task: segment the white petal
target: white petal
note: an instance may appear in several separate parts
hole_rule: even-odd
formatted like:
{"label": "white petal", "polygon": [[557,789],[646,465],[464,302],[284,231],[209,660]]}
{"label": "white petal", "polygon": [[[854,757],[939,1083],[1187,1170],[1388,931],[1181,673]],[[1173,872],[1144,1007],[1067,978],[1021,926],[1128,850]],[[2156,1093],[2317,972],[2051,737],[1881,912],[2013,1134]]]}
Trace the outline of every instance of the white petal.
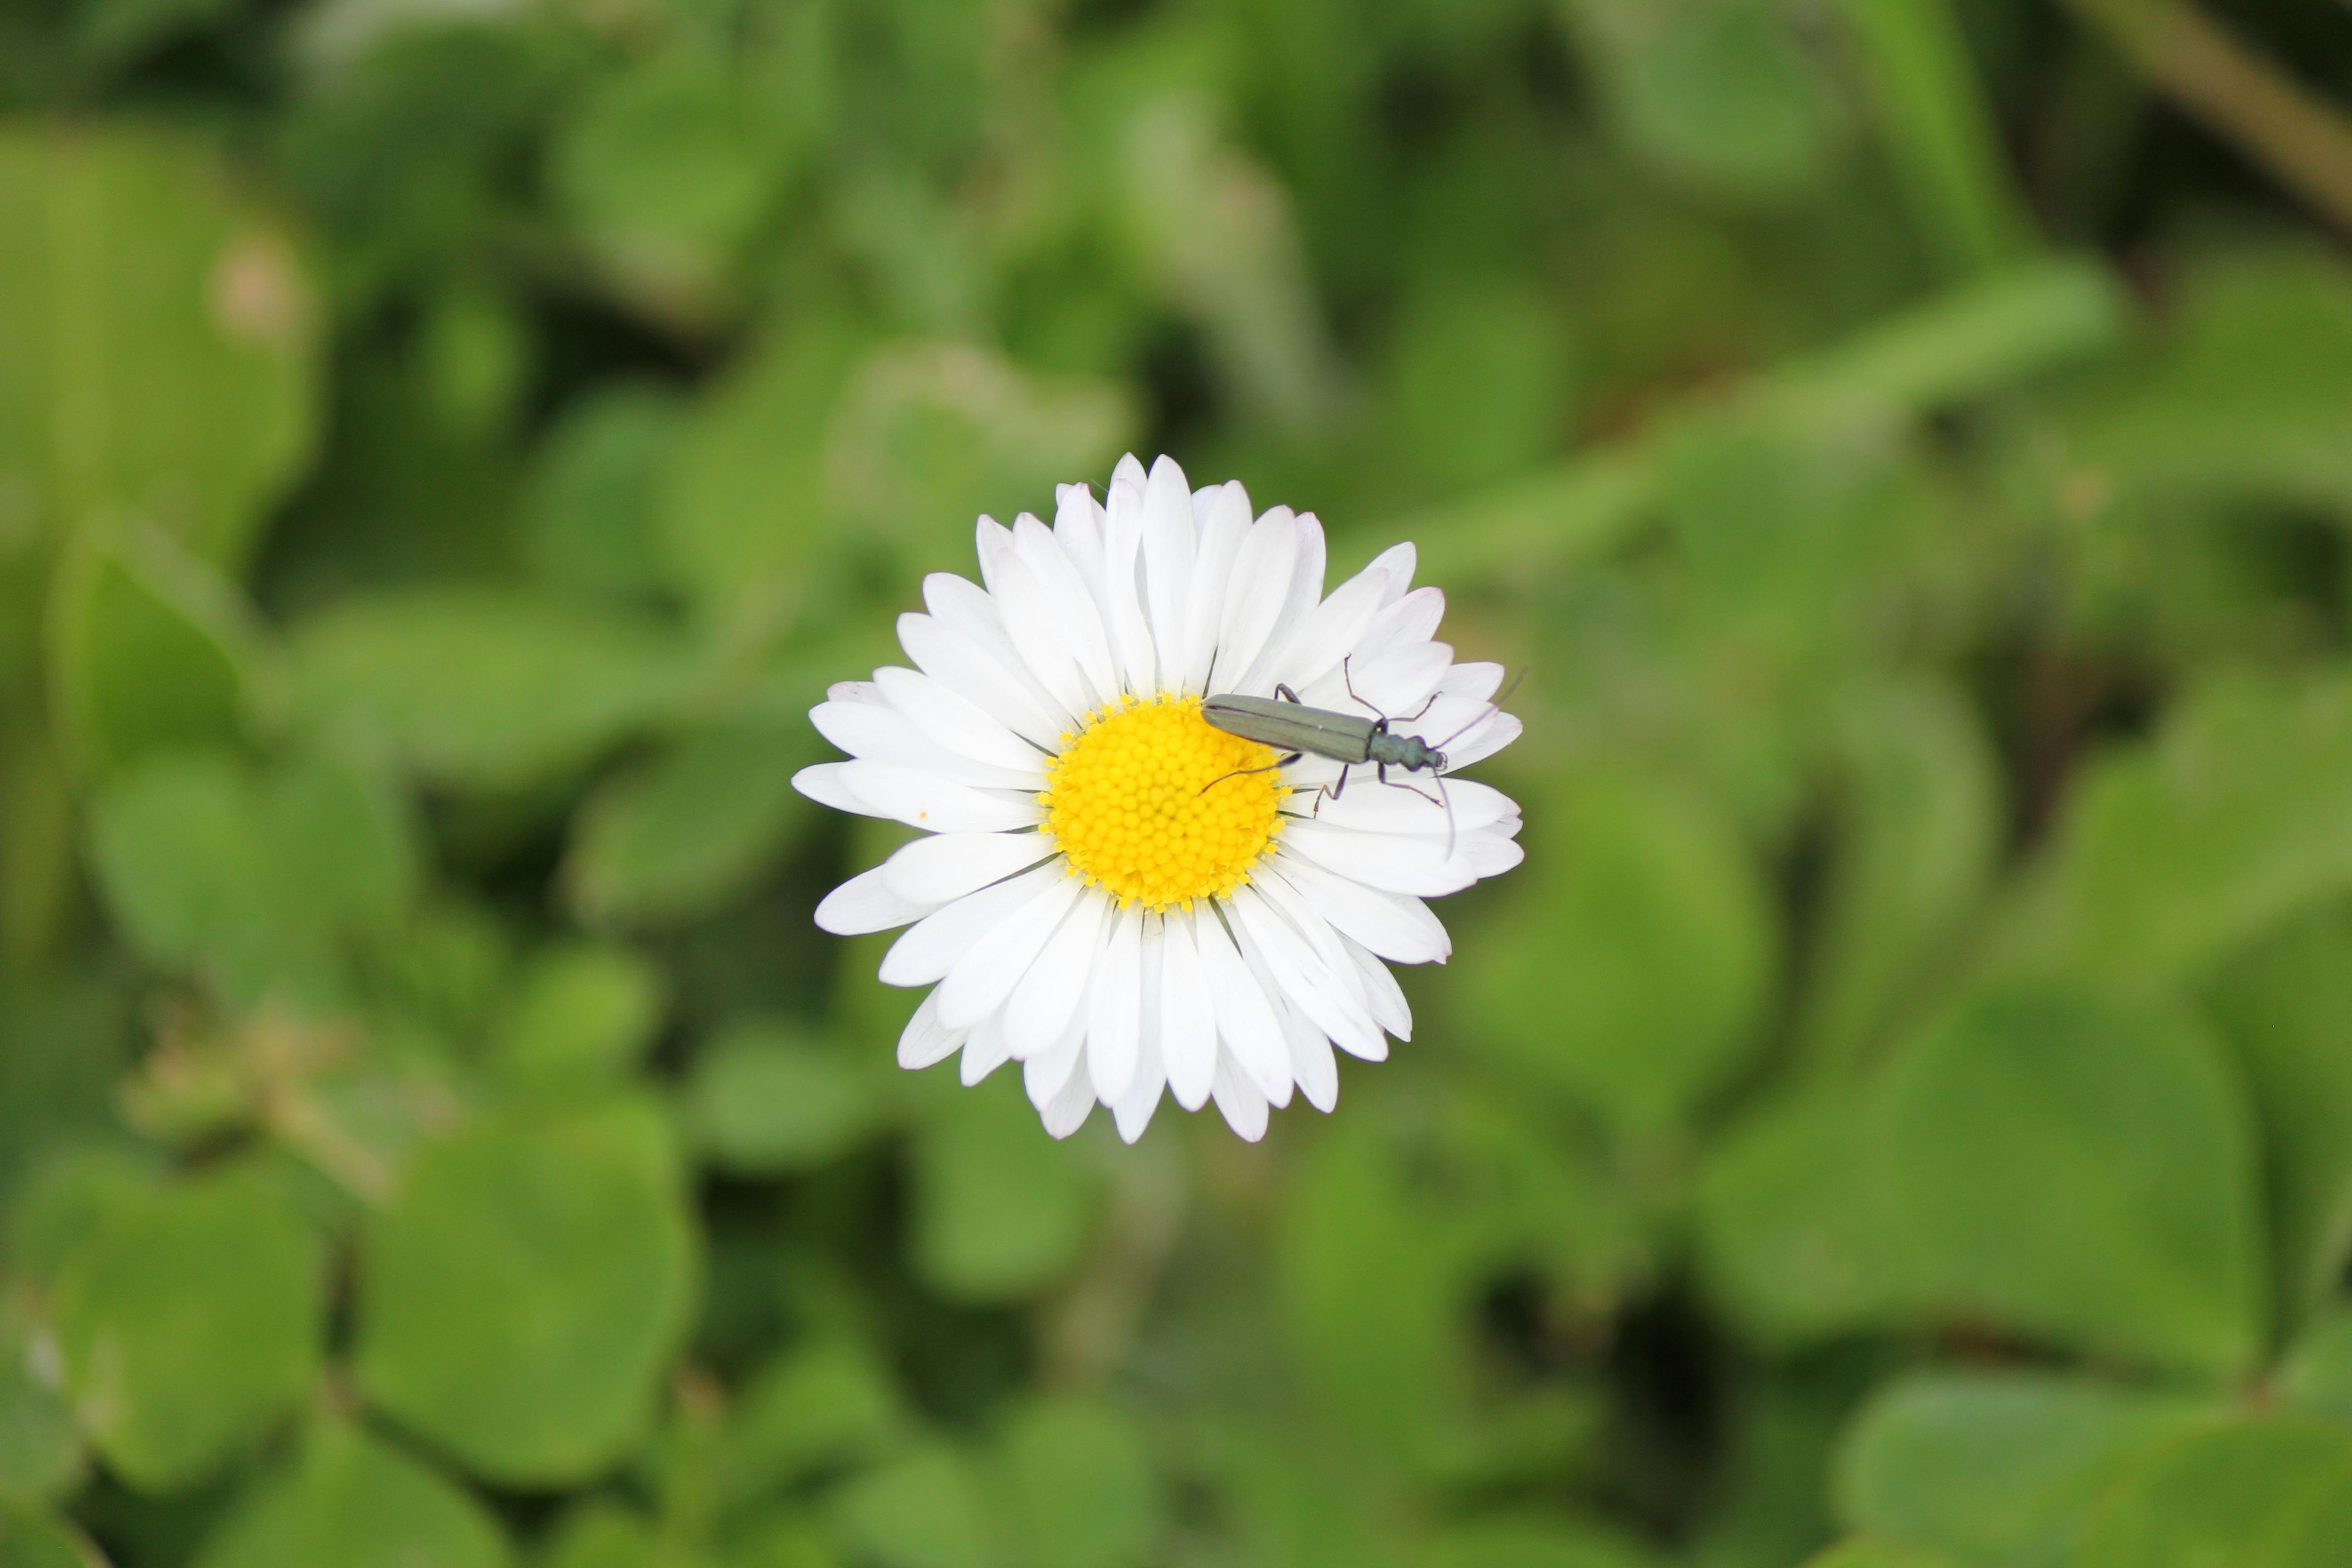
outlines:
{"label": "white petal", "polygon": [[995,591],[997,583],[996,574],[1003,563],[1012,552],[1011,532],[992,517],[982,514],[976,523],[976,552],[982,576],[982,584],[992,595]]}
{"label": "white petal", "polygon": [[1044,1112],[1075,1078],[1084,1080],[1080,1059],[1084,1042],[1083,1021],[1074,1020],[1055,1040],[1024,1059],[1016,1048],[1013,1058],[1024,1062],[1024,1090],[1035,1109]]}
{"label": "white petal", "polygon": [[1040,749],[1053,750],[1065,725],[1050,717],[1044,699],[1033,693],[1030,682],[1014,678],[1005,666],[966,633],[946,626],[935,616],[909,612],[898,617],[898,639],[911,659],[923,671],[990,713],[1002,724]]}
{"label": "white petal", "polygon": [[1016,1059],[1025,1059],[1054,1047],[1079,1016],[1102,946],[1102,923],[1111,900],[1096,889],[1080,895],[1076,906],[1045,943],[1009,996],[1005,1010],[1005,1028],[1009,1047]]}
{"label": "white petal", "polygon": [[887,862],[837,886],[817,905],[814,921],[820,929],[839,936],[861,935],[891,929],[922,919],[935,910],[953,894],[936,899],[912,898],[891,886],[886,875]]}
{"label": "white petal", "polygon": [[1273,679],[1302,691],[1330,671],[1337,669],[1379,608],[1386,577],[1377,570],[1370,569],[1342,584],[1305,619],[1271,669]]}
{"label": "white petal", "polygon": [[1183,470],[1165,455],[1155,462],[1145,488],[1142,552],[1144,566],[1145,604],[1150,621],[1161,688],[1179,689],[1186,647],[1186,620],[1197,535]]}
{"label": "white petal", "polygon": [[927,994],[904,1030],[898,1047],[898,1063],[903,1069],[919,1069],[935,1064],[961,1047],[967,1035],[963,1032],[948,1030],[938,1022],[935,994]]}
{"label": "white petal", "polygon": [[1271,696],[1276,680],[1285,680],[1283,656],[1322,598],[1327,544],[1318,520],[1310,512],[1295,517],[1297,557],[1286,598],[1263,648],[1247,670],[1229,689],[1260,697]]}
{"label": "white petal", "polygon": [[1102,594],[1106,567],[1103,507],[1095,500],[1090,487],[1084,484],[1066,484],[1056,487],[1057,508],[1054,529],[1055,537],[1098,601]]}
{"label": "white petal", "polygon": [[1054,1100],[1042,1109],[1042,1121],[1046,1131],[1056,1140],[1067,1139],[1084,1125],[1096,1103],[1090,1083],[1083,1070],[1070,1074],[1063,1089]]}
{"label": "white petal", "polygon": [[1439,896],[1465,889],[1480,878],[1469,850],[1473,841],[1486,836],[1473,835],[1459,837],[1451,857],[1443,837],[1356,832],[1316,821],[1294,820],[1286,825],[1280,837],[1283,852],[1297,854],[1330,871],[1379,889],[1422,897]]}
{"label": "white petal", "polygon": [[810,711],[811,722],[828,742],[859,760],[885,762],[920,769],[977,787],[1038,790],[1044,788],[1044,756],[1031,748],[1029,764],[1018,769],[994,765],[952,752],[926,737],[905,713],[882,703],[835,700],[818,705]]}
{"label": "white petal", "polygon": [[[1406,773],[1392,769],[1386,785],[1369,769],[1358,769],[1343,794],[1304,807],[1317,823],[1364,832],[1418,835],[1438,838],[1481,831],[1519,816],[1516,803],[1497,790],[1472,780],[1446,776],[1442,782],[1429,773]],[[1286,805],[1298,805],[1302,798],[1295,795]]]}
{"label": "white petal", "polygon": [[976,942],[1030,901],[1043,897],[1066,878],[1061,864],[1050,862],[1022,876],[984,889],[944,907],[917,923],[898,939],[883,957],[878,976],[886,984],[899,986],[929,985],[940,982]]}
{"label": "white petal", "polygon": [[1001,1016],[992,1015],[971,1029],[963,1049],[959,1069],[960,1079],[965,1087],[973,1087],[1010,1059],[1003,1037]]}
{"label": "white petal", "polygon": [[1370,660],[1350,654],[1318,680],[1297,689],[1306,704],[1352,712],[1362,711],[1391,719],[1392,731],[1402,733],[1431,734],[1433,727],[1424,721],[1434,709],[1439,684],[1451,666],[1453,648],[1443,642],[1425,641],[1403,646]]}
{"label": "white petal", "polygon": [[927,771],[880,762],[858,760],[840,764],[840,780],[854,797],[865,803],[866,814],[887,816],[931,832],[998,832],[1034,825],[1044,820],[1045,809],[1026,793],[981,790]]}
{"label": "white petal", "polygon": [[1468,661],[1455,664],[1441,684],[1441,691],[1447,695],[1483,704],[1490,700],[1500,687],[1507,669],[1502,664],[1489,661]]}
{"label": "white petal", "polygon": [[1234,1132],[1247,1142],[1255,1142],[1264,1137],[1269,1121],[1267,1101],[1228,1050],[1219,1052],[1211,1087],[1219,1109]]}
{"label": "white petal", "polygon": [[1412,579],[1417,568],[1417,549],[1410,541],[1393,545],[1375,558],[1370,566],[1385,574],[1386,583],[1382,599],[1383,607],[1398,602],[1411,587]]}
{"label": "white petal", "polygon": [[1159,690],[1157,658],[1139,579],[1145,507],[1142,480],[1119,477],[1112,481],[1106,516],[1105,620],[1126,693],[1147,696]]}
{"label": "white petal", "polygon": [[1346,942],[1289,883],[1278,878],[1269,878],[1257,885],[1261,893],[1294,931],[1303,936],[1328,974],[1345,992],[1351,1009],[1377,1024],[1381,1012],[1349,952]]}
{"label": "white petal", "polygon": [[1050,728],[1043,737],[1031,737],[1050,749],[1057,745],[1060,734],[1071,727],[1078,710],[1072,708],[1034,676],[1005,630],[1003,616],[994,598],[981,587],[951,574],[937,573],[926,577],[923,587],[925,601],[933,617],[942,626],[967,637],[989,656],[992,668],[1021,689],[1045,714]]}
{"label": "white petal", "polygon": [[1393,975],[1377,957],[1343,935],[1341,939],[1348,955],[1362,981],[1375,1021],[1388,1033],[1402,1042],[1411,1040],[1412,1022],[1410,1005]]}
{"label": "white petal", "polygon": [[1014,538],[1019,555],[1050,595],[1055,608],[1059,628],[1098,704],[1120,695],[1120,685],[1114,666],[1096,591],[1063,549],[1055,535],[1030,513],[1023,513],[1017,521]]}
{"label": "white petal", "polygon": [[1231,481],[1209,492],[1193,571],[1188,591],[1182,689],[1197,691],[1206,690],[1231,589],[1234,568],[1251,527],[1251,513],[1246,492],[1238,481]]}
{"label": "white petal", "polygon": [[1162,916],[1161,1044],[1171,1091],[1186,1110],[1197,1110],[1208,1099],[1214,1070],[1216,1049],[1215,1015],[1199,951],[1192,931],[1192,916],[1172,909]]}
{"label": "white petal", "polygon": [[1023,556],[1010,554],[1000,563],[993,591],[1008,636],[1028,670],[1075,718],[1096,709],[1103,700],[1080,666],[1069,624],[1076,612],[1060,591],[1046,584]]}
{"label": "white petal", "polygon": [[906,717],[925,739],[952,753],[989,765],[1021,779],[1035,778],[1042,784],[1045,757],[1037,747],[1024,741],[987,711],[944,683],[913,669],[890,665],[876,670],[876,682],[893,709]]}
{"label": "white petal", "polygon": [[890,889],[906,900],[934,907],[972,893],[1014,874],[1053,853],[1053,840],[1038,832],[931,835],[903,846],[878,868]]}
{"label": "white petal", "polygon": [[1443,618],[1445,602],[1442,590],[1431,585],[1409,592],[1376,615],[1353,651],[1359,664],[1411,645],[1425,642],[1434,636]]}
{"label": "white petal", "polygon": [[1237,923],[1234,933],[1244,959],[1270,1003],[1282,1027],[1290,1059],[1292,1078],[1309,1103],[1327,1113],[1335,1103],[1338,1090],[1338,1069],[1330,1041],[1285,996],[1247,931]]}
{"label": "white petal", "polygon": [[1140,1043],[1141,976],[1140,944],[1143,913],[1139,909],[1112,913],[1108,937],[1099,962],[1095,988],[1091,995],[1087,1049],[1088,1070],[1097,1093],[1106,1104],[1116,1104],[1136,1072]]}
{"label": "white petal", "polygon": [[1385,1044],[1376,1025],[1355,999],[1350,986],[1331,973],[1308,943],[1254,887],[1244,886],[1229,900],[1284,995],[1340,1047],[1370,1060],[1385,1057]]}
{"label": "white petal", "polygon": [[[1112,1105],[1118,1132],[1123,1141],[1131,1145],[1141,1136],[1160,1100],[1165,1085],[1165,1075],[1159,1052],[1152,990],[1147,987],[1143,1030],[1139,1042],[1137,1067],[1128,1087]],[[1157,971],[1148,963],[1143,973],[1148,976]]]}
{"label": "white petal", "polygon": [[1340,932],[1386,960],[1406,963],[1444,963],[1451,953],[1450,940],[1441,921],[1416,898],[1382,891],[1336,875],[1301,858],[1285,855],[1253,871],[1253,880],[1279,878],[1291,883],[1313,909]]}
{"label": "white petal", "polygon": [[1515,714],[1497,712],[1483,725],[1466,732],[1445,748],[1451,768],[1468,766],[1493,755],[1517,740],[1523,731],[1523,723]]}
{"label": "white petal", "polygon": [[1193,923],[1198,948],[1213,1000],[1219,1033],[1236,1059],[1268,1100],[1287,1100],[1291,1085],[1287,1046],[1276,1016],[1223,925],[1211,914],[1204,914]]}
{"label": "white petal", "polygon": [[1336,1056],[1329,1039],[1294,1008],[1286,1007],[1282,1014],[1291,1054],[1293,1072],[1300,1094],[1318,1110],[1328,1114],[1336,1104],[1339,1089],[1339,1071]]}
{"label": "white petal", "polygon": [[1275,508],[1251,526],[1234,565],[1213,663],[1206,686],[1214,690],[1239,690],[1236,683],[1253,667],[1277,624],[1298,563],[1297,524],[1287,508]]}
{"label": "white petal", "polygon": [[981,1017],[998,1013],[1076,902],[1084,886],[1076,877],[1058,876],[1043,895],[1025,903],[975,942],[947,973],[939,989],[940,1021],[951,1027],[972,1027]]}
{"label": "white petal", "polygon": [[842,775],[845,763],[814,764],[799,770],[791,781],[794,789],[808,798],[837,810],[857,815],[873,816],[887,815],[863,803],[848,787]]}
{"label": "white petal", "polygon": [[883,700],[878,688],[871,680],[834,682],[828,687],[826,695],[829,701],[850,703],[882,704]]}

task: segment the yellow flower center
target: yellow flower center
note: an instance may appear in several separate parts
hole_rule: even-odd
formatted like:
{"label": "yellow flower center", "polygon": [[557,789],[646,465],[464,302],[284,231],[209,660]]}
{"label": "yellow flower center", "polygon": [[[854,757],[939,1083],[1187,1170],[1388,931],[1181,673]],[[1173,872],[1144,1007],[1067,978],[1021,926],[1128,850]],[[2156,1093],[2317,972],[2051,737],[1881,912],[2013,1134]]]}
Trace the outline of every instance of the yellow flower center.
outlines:
{"label": "yellow flower center", "polygon": [[1074,872],[1121,900],[1157,910],[1224,894],[1247,881],[1249,868],[1266,851],[1278,829],[1277,804],[1289,793],[1269,769],[1278,755],[1270,747],[1218,731],[1202,718],[1198,698],[1163,695],[1091,715],[1082,733],[1063,736],[1064,749],[1047,769],[1047,829]]}

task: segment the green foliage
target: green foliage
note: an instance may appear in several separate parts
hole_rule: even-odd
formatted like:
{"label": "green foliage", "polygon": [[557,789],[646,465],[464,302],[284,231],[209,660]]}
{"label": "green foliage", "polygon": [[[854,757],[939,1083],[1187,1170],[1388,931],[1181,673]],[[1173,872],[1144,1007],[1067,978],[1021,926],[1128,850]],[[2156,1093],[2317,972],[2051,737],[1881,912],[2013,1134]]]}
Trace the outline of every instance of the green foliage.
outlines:
{"label": "green foliage", "polygon": [[1970,1002],[1919,1038],[1895,1068],[1886,1087],[1884,1160],[1904,1241],[1927,1294],[2031,1333],[2212,1373],[2248,1367],[2264,1342],[2267,1313],[2250,1113],[2214,1040],[2184,1016],[2155,1008],[2114,1006],[2067,988],[2032,987],[1990,993]]}
{"label": "green foliage", "polygon": [[287,1473],[266,1481],[224,1522],[196,1561],[205,1568],[387,1568],[404,1563],[429,1563],[452,1568],[503,1568],[512,1558],[498,1523],[482,1503],[428,1467],[382,1439],[330,1419],[306,1434],[298,1457]]}
{"label": "green foliage", "polygon": [[[0,6],[0,1568],[2116,1568],[2340,1563],[2352,1525],[2352,273],[2335,237],[2221,135],[2326,133],[2352,49],[2288,0],[2229,8],[2299,85],[2283,118],[2224,51],[2166,56],[2185,121],[2055,0],[612,0],[538,6],[331,0],[37,0]],[[974,573],[974,516],[1042,515],[1131,447],[1320,516],[1334,578],[1408,537],[1461,657],[1526,668],[1523,741],[1477,768],[1524,808],[1526,865],[1436,909],[1451,963],[1401,973],[1414,1026],[1384,1064],[1343,1060],[1335,1114],[1288,1105],[1255,1146],[1165,1104],[1141,1142],[1044,1136],[1014,1063],[975,1088],[892,1063],[914,997],[875,978],[890,938],[817,931],[816,900],[906,840],[797,794],[827,688],[889,662],[927,572]]]}
{"label": "green foliage", "polygon": [[658,1379],[687,1321],[695,1258],[667,1131],[651,1107],[619,1101],[536,1122],[484,1126],[420,1152],[387,1212],[370,1226],[362,1254],[356,1377],[372,1400],[486,1476],[511,1483],[559,1483],[589,1478],[621,1458],[650,1420]]}
{"label": "green foliage", "polygon": [[230,1171],[166,1185],[126,1202],[86,1236],[67,1257],[54,1287],[53,1319],[63,1386],[93,1447],[123,1477],[144,1489],[168,1490],[201,1479],[268,1430],[303,1398],[318,1371],[324,1295],[318,1243],[293,1206],[255,1173]]}

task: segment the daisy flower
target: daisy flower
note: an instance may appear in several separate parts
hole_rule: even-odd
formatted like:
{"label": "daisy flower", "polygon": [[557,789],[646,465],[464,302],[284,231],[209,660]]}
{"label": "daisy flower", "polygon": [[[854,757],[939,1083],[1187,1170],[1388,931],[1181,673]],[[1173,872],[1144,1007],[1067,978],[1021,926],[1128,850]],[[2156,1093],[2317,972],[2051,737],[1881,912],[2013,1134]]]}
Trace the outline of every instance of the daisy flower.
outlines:
{"label": "daisy flower", "polygon": [[1052,1135],[1067,1137],[1102,1103],[1132,1143],[1167,1090],[1189,1111],[1213,1099],[1236,1133],[1255,1141],[1295,1091],[1328,1112],[1338,1096],[1336,1049],[1374,1062],[1411,1032],[1411,1011],[1386,963],[1444,962],[1449,937],[1423,902],[1517,864],[1518,807],[1492,787],[1448,778],[1443,803],[1425,774],[1384,786],[1360,766],[1342,792],[1340,764],[1311,754],[1285,763],[1272,748],[1213,727],[1201,714],[1204,694],[1272,697],[1280,684],[1313,708],[1391,715],[1465,765],[1507,746],[1522,727],[1493,703],[1502,667],[1460,662],[1434,637],[1444,604],[1436,587],[1412,588],[1413,546],[1400,544],[1325,595],[1325,541],[1316,518],[1277,506],[1256,517],[1239,482],[1195,490],[1165,456],[1148,473],[1131,455],[1115,469],[1104,504],[1084,485],[1061,486],[1053,528],[1024,512],[1010,530],[983,516],[977,530],[982,586],[947,573],[925,580],[926,613],[901,616],[898,635],[912,665],[833,687],[812,722],[852,760],[807,767],[793,782],[805,795],[844,811],[895,819],[927,833],[834,890],[815,911],[820,927],[844,936],[908,926],[880,964],[885,983],[929,989],[898,1043],[900,1065],[919,1069],[959,1052],[967,1085],[1013,1060]]}

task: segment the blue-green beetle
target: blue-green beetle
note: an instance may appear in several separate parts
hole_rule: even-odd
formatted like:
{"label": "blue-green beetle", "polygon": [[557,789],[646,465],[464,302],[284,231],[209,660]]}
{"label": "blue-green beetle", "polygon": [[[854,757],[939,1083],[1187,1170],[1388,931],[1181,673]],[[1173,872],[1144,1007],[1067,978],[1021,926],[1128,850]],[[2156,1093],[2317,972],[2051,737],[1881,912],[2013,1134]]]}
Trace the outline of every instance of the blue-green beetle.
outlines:
{"label": "blue-green beetle", "polygon": [[[1393,733],[1391,722],[1413,722],[1435,702],[1434,695],[1418,712],[1397,721],[1383,713],[1369,719],[1305,705],[1287,685],[1276,685],[1275,700],[1226,694],[1203,697],[1202,718],[1220,731],[1276,748],[1285,754],[1265,768],[1241,770],[1212,781],[1202,792],[1228,778],[1284,766],[1308,753],[1342,763],[1339,780],[1317,791],[1316,811],[1324,794],[1339,799],[1354,765],[1374,765],[1381,784],[1393,784],[1442,806],[1447,814],[1449,854],[1454,837],[1453,815],[1443,780],[1449,762],[1442,747],[1471,727],[1467,725],[1434,747],[1418,736]],[[1431,773],[1439,794],[1435,797],[1386,776],[1388,767]],[[1499,700],[1470,722],[1474,725],[1500,709]],[[1343,661],[1343,676],[1351,698],[1356,698]]]}

